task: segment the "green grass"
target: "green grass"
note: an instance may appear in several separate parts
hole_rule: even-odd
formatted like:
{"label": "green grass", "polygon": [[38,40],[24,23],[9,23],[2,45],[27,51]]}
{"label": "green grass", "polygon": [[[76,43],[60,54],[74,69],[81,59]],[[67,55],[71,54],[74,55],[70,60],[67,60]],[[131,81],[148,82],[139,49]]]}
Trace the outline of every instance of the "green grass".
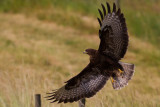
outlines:
{"label": "green grass", "polygon": [[160,29],[159,31],[160,27],[160,14],[155,13],[151,13],[144,11],[146,12],[136,11],[131,10],[127,12],[125,13],[127,14],[125,14],[127,18],[126,18],[127,20],[128,28],[130,28],[130,32],[143,40],[146,40],[154,44],[154,45],[158,45],[159,48],[159,42],[158,42],[160,39]]}
{"label": "green grass", "polygon": [[[94,0],[87,1],[85,0],[39,0],[17,0],[0,0],[0,24],[1,22],[0,31],[0,87],[0,107],[34,107],[34,94],[39,93],[44,97],[46,92],[61,87],[67,80],[81,71],[89,62],[88,56],[81,54],[87,48],[93,48],[97,49],[99,44],[99,39],[97,33],[99,27],[95,17],[98,15],[97,9],[102,1]],[[123,61],[125,62],[134,63],[136,66],[136,71],[132,80],[130,81],[128,86],[118,91],[114,91],[109,80],[106,85],[97,95],[87,100],[87,107],[92,107],[93,105],[96,107],[106,106],[113,107],[128,107],[132,106],[139,107],[156,107],[160,106],[160,87],[159,83],[160,79],[160,73],[159,71],[160,67],[159,32],[160,25],[159,18],[159,1],[153,0],[135,0],[131,2],[130,0],[125,0],[121,2],[122,10],[125,14],[126,19],[130,36],[130,40],[129,49]],[[56,106],[73,107],[77,106],[77,103],[67,104],[51,104],[42,97],[42,106],[47,107]]]}
{"label": "green grass", "polygon": [[[101,8],[100,4],[106,2],[102,0],[88,0],[90,1],[82,0],[31,0],[1,0],[0,3],[0,10],[4,12],[19,12],[34,15],[39,19],[48,21],[55,22],[61,25],[73,27],[76,29],[81,30],[84,32],[92,34],[97,34],[98,24],[95,26],[92,25],[92,22],[96,22],[96,18],[98,14],[97,8]],[[134,0],[135,1],[123,0],[125,1],[121,1],[121,7],[125,14],[129,30],[133,35],[151,43],[155,44],[155,46],[160,47],[159,43],[160,39],[159,34],[160,36],[160,19],[159,21],[160,15],[159,13],[160,9],[160,2],[156,0],[140,0],[142,1]],[[83,19],[82,16],[94,16],[93,19],[95,19],[91,22],[86,24]],[[110,0],[108,2],[112,3],[112,1]]]}
{"label": "green grass", "polygon": [[[39,93],[44,97],[46,92],[60,87],[70,78],[78,73],[86,66],[89,61],[87,55],[82,54],[83,50],[87,48],[93,48],[97,49],[99,44],[99,39],[97,35],[92,35],[80,32],[82,30],[74,30],[76,29],[60,26],[55,24],[37,20],[35,17],[25,17],[24,15],[6,14],[0,14],[0,22],[1,24],[0,29],[1,33],[0,40],[0,61],[0,77],[1,75],[0,82],[0,106],[3,107],[11,106],[12,107],[34,107],[34,94]],[[128,86],[121,90],[117,91],[113,90],[113,89],[109,80],[106,85],[97,95],[87,100],[87,107],[92,107],[94,104],[96,107],[101,106],[108,106],[115,107],[113,106],[123,107],[134,106],[139,107],[143,106],[147,107],[160,105],[159,96],[160,93],[159,88],[160,75],[159,71],[160,67],[160,60],[156,60],[160,58],[160,51],[155,47],[151,44],[131,36],[130,39],[129,51],[127,53],[123,61],[125,62],[134,63],[136,66],[136,71],[134,76],[132,80],[130,81]],[[42,97],[42,105],[46,107],[57,106],[64,106],[73,107],[77,106],[77,103],[69,104],[51,104]]]}

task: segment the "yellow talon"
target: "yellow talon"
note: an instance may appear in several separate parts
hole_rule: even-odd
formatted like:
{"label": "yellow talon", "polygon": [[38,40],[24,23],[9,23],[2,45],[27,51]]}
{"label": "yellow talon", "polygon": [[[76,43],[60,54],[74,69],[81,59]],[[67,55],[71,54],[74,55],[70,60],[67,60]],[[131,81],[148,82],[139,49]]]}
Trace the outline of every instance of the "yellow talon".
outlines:
{"label": "yellow talon", "polygon": [[124,72],[120,69],[118,69],[120,73],[122,73]]}
{"label": "yellow talon", "polygon": [[115,81],[111,76],[111,82],[114,83]]}

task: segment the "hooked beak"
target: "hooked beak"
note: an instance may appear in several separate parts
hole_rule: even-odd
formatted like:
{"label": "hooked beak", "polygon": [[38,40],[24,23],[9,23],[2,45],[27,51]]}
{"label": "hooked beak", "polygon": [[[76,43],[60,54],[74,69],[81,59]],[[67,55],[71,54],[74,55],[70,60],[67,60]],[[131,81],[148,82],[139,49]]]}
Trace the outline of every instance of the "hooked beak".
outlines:
{"label": "hooked beak", "polygon": [[87,52],[85,51],[83,51],[83,54],[87,54]]}

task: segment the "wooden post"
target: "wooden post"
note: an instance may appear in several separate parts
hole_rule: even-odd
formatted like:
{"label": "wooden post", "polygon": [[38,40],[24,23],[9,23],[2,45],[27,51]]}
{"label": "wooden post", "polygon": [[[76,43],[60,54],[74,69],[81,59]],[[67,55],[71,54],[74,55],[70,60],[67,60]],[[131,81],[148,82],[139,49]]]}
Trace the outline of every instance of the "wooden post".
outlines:
{"label": "wooden post", "polygon": [[35,97],[35,107],[41,107],[41,95],[40,94],[36,94]]}
{"label": "wooden post", "polygon": [[85,107],[85,101],[86,101],[84,97],[83,99],[79,100],[79,107]]}
{"label": "wooden post", "polygon": [[119,9],[120,7],[120,0],[115,0],[116,5]]}

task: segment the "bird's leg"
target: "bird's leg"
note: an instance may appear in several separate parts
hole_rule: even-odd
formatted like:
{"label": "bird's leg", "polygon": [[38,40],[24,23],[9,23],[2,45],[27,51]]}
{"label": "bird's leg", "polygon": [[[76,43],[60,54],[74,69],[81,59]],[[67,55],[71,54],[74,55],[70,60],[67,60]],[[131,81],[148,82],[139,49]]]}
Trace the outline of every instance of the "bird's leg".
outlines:
{"label": "bird's leg", "polygon": [[125,72],[120,69],[117,70],[120,72],[120,77],[121,75],[123,79],[123,76],[124,78]]}
{"label": "bird's leg", "polygon": [[117,70],[121,73],[119,74],[121,74],[124,72],[120,69]]}
{"label": "bird's leg", "polygon": [[111,82],[114,83],[115,81],[112,76],[111,78]]}

